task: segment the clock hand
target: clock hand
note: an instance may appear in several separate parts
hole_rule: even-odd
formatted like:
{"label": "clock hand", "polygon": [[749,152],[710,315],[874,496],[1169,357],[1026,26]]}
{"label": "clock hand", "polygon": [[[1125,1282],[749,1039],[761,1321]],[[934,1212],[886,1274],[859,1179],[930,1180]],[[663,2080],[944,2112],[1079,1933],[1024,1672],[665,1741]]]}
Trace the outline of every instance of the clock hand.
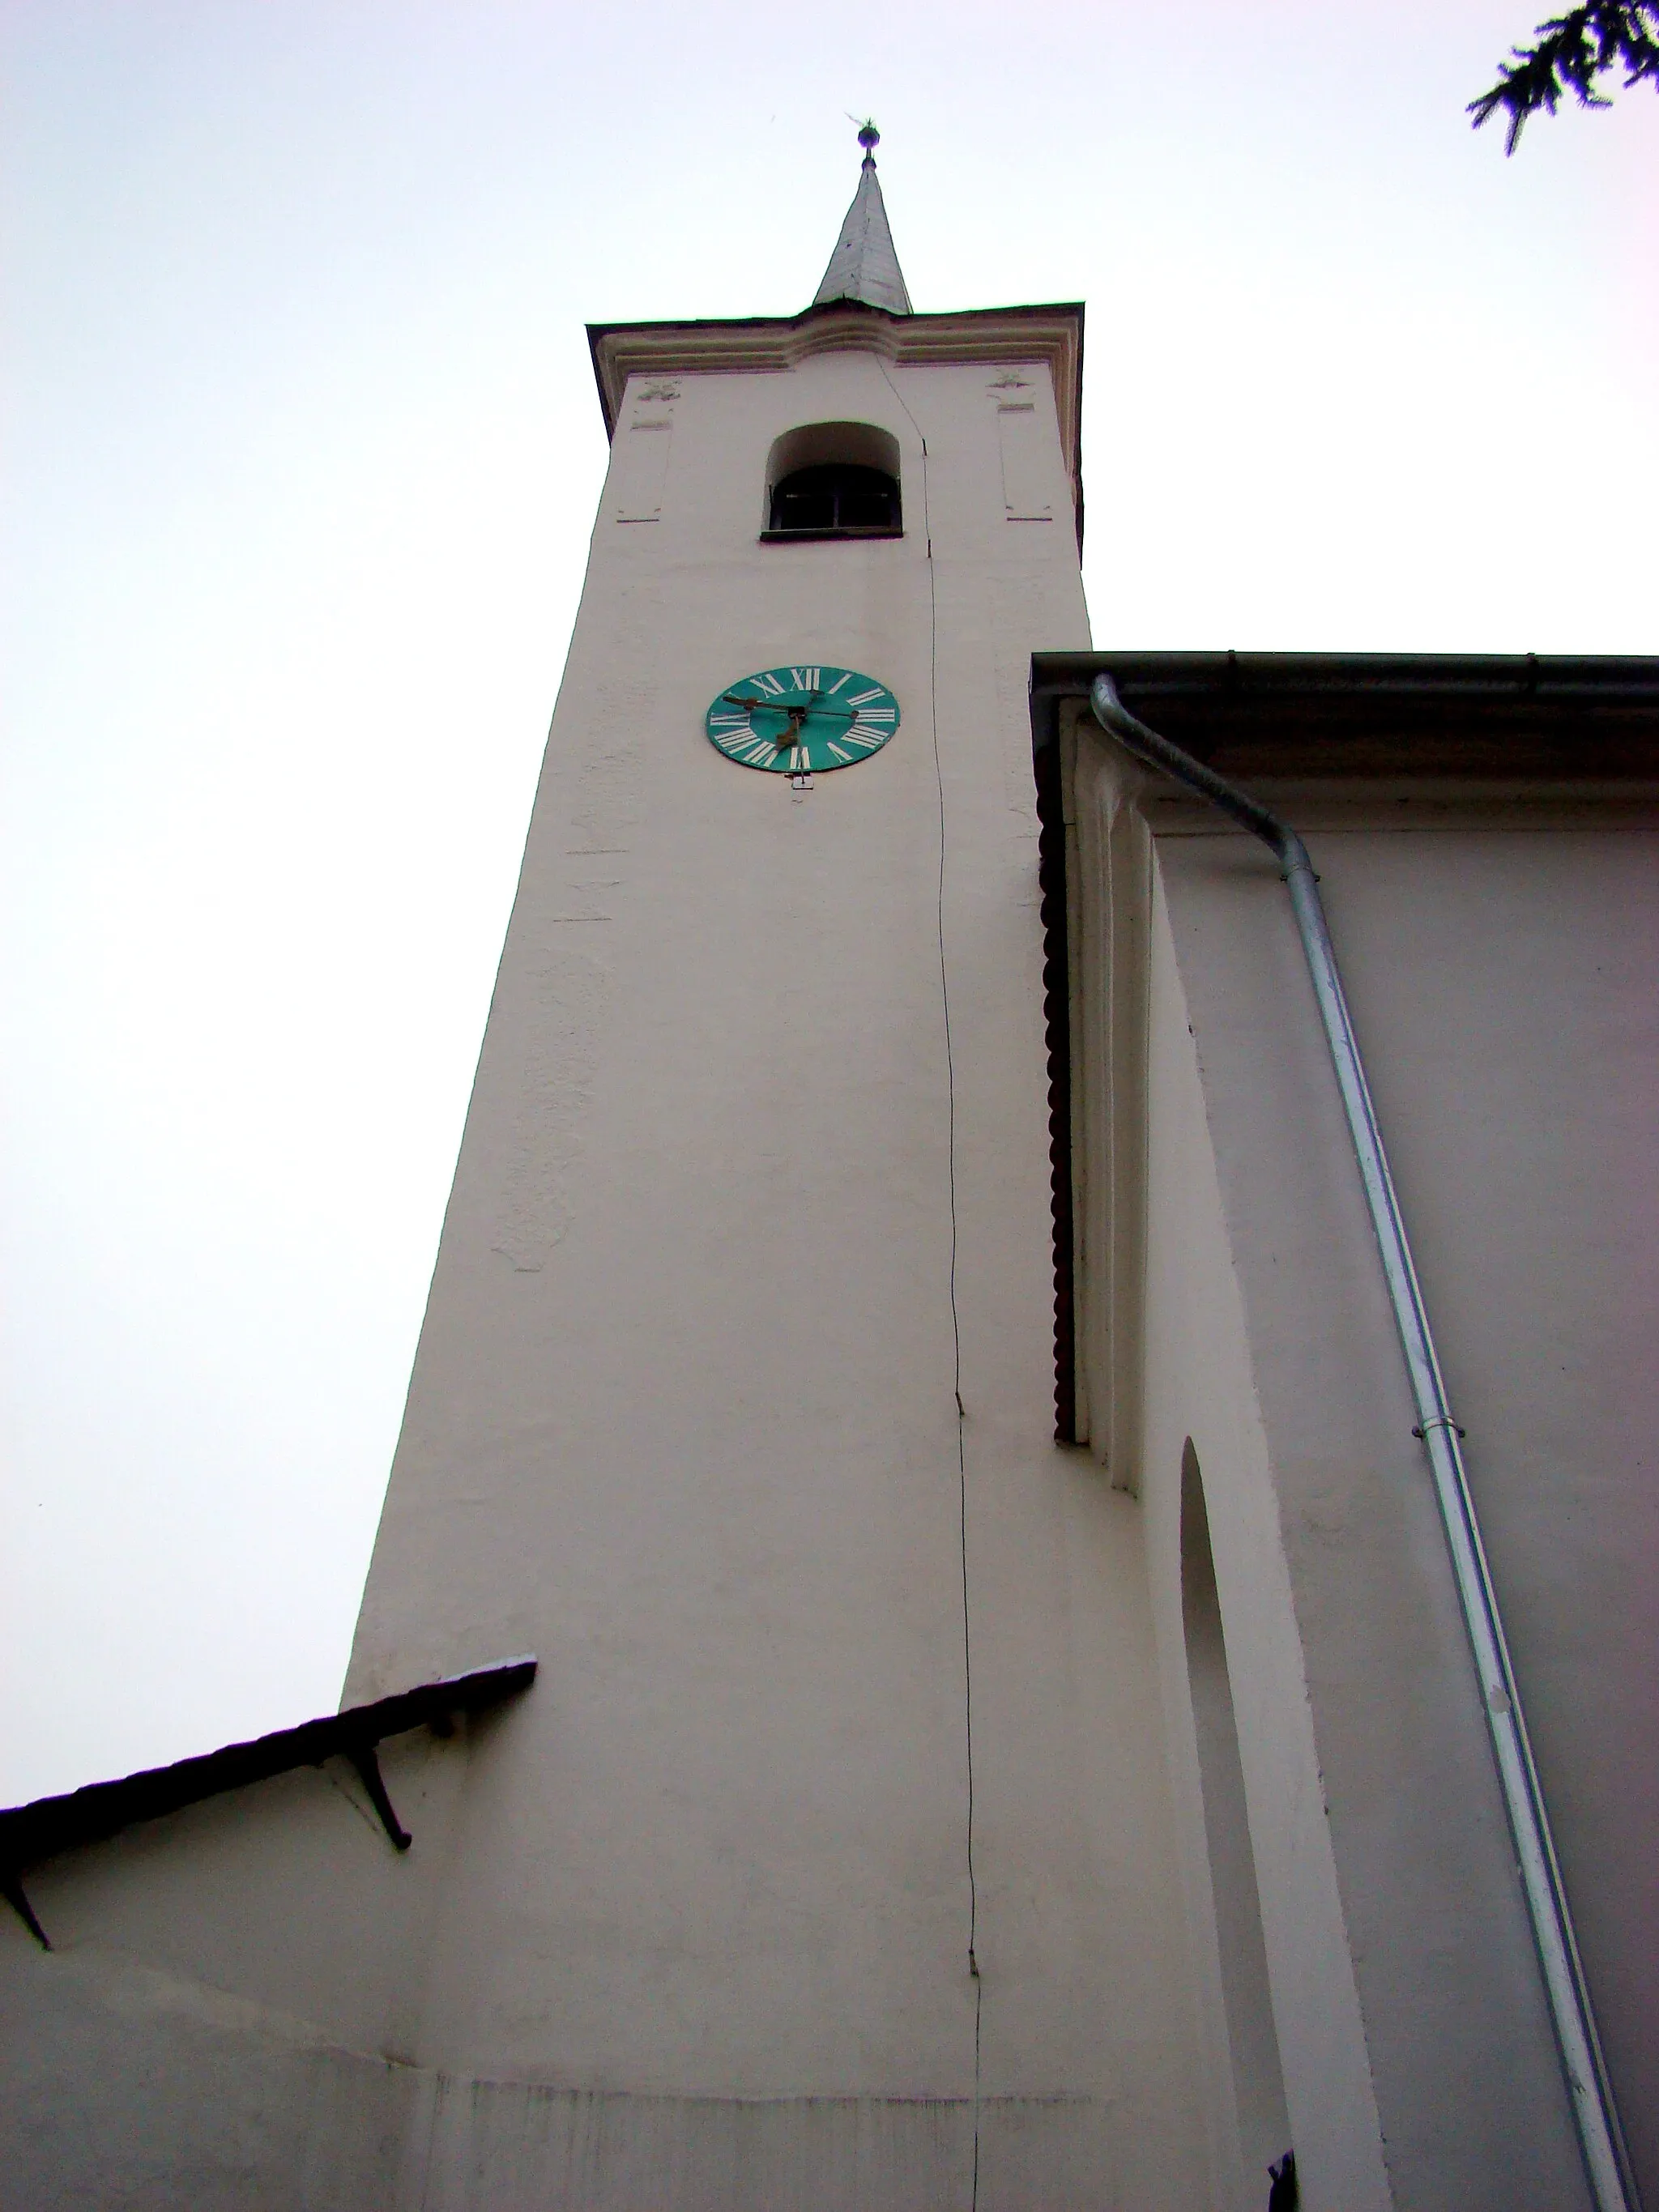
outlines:
{"label": "clock hand", "polygon": [[779,700],[740,695],[730,692],[721,695],[722,702],[750,709],[763,708],[787,714],[793,720],[799,720],[809,716],[857,720],[860,710],[844,707],[823,707],[817,703],[826,696],[820,688],[808,694],[804,703],[786,706]]}
{"label": "clock hand", "polygon": [[[765,696],[751,696],[728,692],[721,696],[724,702],[746,706],[778,706],[781,711],[795,711],[793,708],[783,708],[781,697]],[[805,705],[801,711],[810,710],[811,703],[828,696],[819,686],[802,694],[795,694],[798,699],[804,698]]]}
{"label": "clock hand", "polygon": [[826,696],[819,687],[802,700],[787,705],[775,699],[752,696],[730,692],[721,695],[722,701],[750,711],[762,708],[787,716],[785,728],[773,740],[780,751],[800,742],[802,725],[810,719],[820,723],[833,720],[855,725],[860,719],[860,709],[820,704]]}
{"label": "clock hand", "polygon": [[776,701],[727,693],[721,696],[723,702],[733,704],[748,710],[764,708],[785,714],[787,718],[784,731],[773,740],[779,751],[797,743],[800,721],[808,709],[803,706],[783,707]]}

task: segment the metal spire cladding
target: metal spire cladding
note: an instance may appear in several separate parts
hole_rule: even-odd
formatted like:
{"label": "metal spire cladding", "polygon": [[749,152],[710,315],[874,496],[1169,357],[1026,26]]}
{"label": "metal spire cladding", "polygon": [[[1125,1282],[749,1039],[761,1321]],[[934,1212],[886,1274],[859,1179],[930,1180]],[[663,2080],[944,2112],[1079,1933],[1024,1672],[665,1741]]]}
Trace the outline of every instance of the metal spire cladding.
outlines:
{"label": "metal spire cladding", "polygon": [[881,134],[867,120],[859,131],[859,142],[865,150],[859,185],[824,276],[812,302],[814,307],[848,299],[908,316],[913,311],[895,251],[878,181],[873,151]]}

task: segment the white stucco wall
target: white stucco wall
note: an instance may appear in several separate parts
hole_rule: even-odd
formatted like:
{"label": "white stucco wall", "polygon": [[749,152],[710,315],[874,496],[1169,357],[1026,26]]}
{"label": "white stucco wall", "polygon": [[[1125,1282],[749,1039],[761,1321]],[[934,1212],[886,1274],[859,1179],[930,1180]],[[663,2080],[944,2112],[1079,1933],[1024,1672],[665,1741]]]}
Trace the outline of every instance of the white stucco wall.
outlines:
{"label": "white stucco wall", "polygon": [[[629,482],[608,487],[538,795],[347,1688],[348,1702],[526,1650],[541,1659],[536,1687],[505,1714],[429,1757],[448,1794],[399,1862],[316,1777],[301,1785],[335,1855],[368,1849],[372,1897],[307,1920],[295,1905],[295,1792],[246,1791],[221,1809],[252,1862],[219,1891],[193,1884],[202,1824],[173,1823],[60,1863],[50,1907],[70,1935],[61,1959],[9,1949],[16,1988],[58,1990],[62,2047],[109,2052],[111,2013],[137,2024],[101,2095],[116,2110],[148,2074],[179,2084],[170,2109],[188,2115],[237,2064],[204,2060],[147,1972],[255,2007],[242,2024],[262,2051],[284,2018],[281,2080],[192,2166],[204,2203],[227,2159],[275,2204],[343,2203],[338,2175],[374,2171],[358,2201],[447,2206],[983,2206],[1188,2208],[1206,2200],[1197,2056],[1140,1510],[1054,1441],[1048,1110],[1026,673],[1033,645],[1087,642],[1070,499],[1046,368],[1018,368],[1038,404],[1053,521],[1007,520],[994,380],[1022,362],[1012,323],[1006,360],[884,366],[870,350],[824,351],[784,372],[635,378],[617,423]],[[884,753],[801,795],[717,756],[701,732],[708,700],[741,673],[805,657],[868,670],[897,692],[903,726]],[[759,544],[765,456],[784,430],[841,418],[876,423],[901,446],[907,534],[896,543]],[[966,1482],[979,1984],[970,1976],[962,1498]],[[625,443],[637,412],[672,424],[665,467],[653,473]],[[176,1848],[188,1876],[157,1884],[145,1855]],[[296,2148],[336,2126],[353,2133],[349,2157]],[[951,1271],[953,1218],[962,1407],[960,1466]]]}
{"label": "white stucco wall", "polygon": [[[1389,2202],[1342,1913],[1324,1822],[1317,1754],[1273,1494],[1271,1466],[1213,1159],[1188,1007],[1160,885],[1152,921],[1149,1077],[1146,1424],[1141,1490],[1171,1759],[1183,1811],[1181,1848],[1193,1939],[1205,1971],[1203,2014],[1210,2051],[1212,2132],[1223,2167],[1232,2154],[1225,2026],[1214,1946],[1203,1810],[1181,1618],[1180,1482],[1182,1450],[1190,1437],[1202,1468],[1291,2125],[1304,2202],[1311,2208],[1374,2206]],[[1261,2202],[1259,2168],[1234,2179],[1235,2202]]]}
{"label": "white stucco wall", "polygon": [[[1139,2201],[1185,2202],[1183,2017],[1165,1995],[1172,1920],[1138,1522],[1052,1443],[1045,1092],[1033,802],[1023,693],[1031,638],[1086,635],[1070,527],[1005,520],[992,368],[897,366],[847,351],[779,375],[679,379],[672,447],[659,523],[599,526],[351,1673],[352,1695],[511,1647],[543,1655],[529,1753],[480,1784],[465,1848],[476,1873],[446,1922],[430,2015],[438,2063],[614,2088],[720,2096],[973,2095],[961,1553],[951,1306],[951,1127],[939,938],[939,788],[929,720],[934,668],[946,848],[944,924],[955,1080],[955,1194],[972,1621],[982,2091],[1093,2100],[1095,2183],[1116,2172]],[[887,750],[797,801],[779,779],[732,768],[701,736],[706,701],[744,671],[806,657],[865,668],[897,691],[904,721]],[[759,491],[772,441],[800,422],[854,419],[885,428],[903,453],[904,539],[859,545],[758,545]],[[1054,507],[1070,507],[1049,406]]]}
{"label": "white stucco wall", "polygon": [[[1292,926],[1271,859],[1125,766],[1085,732],[1072,780],[1073,846],[1096,888],[1075,909],[1097,999],[1109,933],[1106,828],[1125,791],[1156,833],[1146,842],[1144,1416],[1137,1469],[1200,1967],[1207,1902],[1180,1636],[1179,1469],[1184,1440],[1196,1443],[1208,1498],[1283,2063],[1305,2203],[1369,2202],[1333,2161],[1381,2153],[1380,2180],[1397,2205],[1580,2205],[1586,2200],[1469,1662],[1352,1155]],[[1639,2168],[1653,2169],[1654,1652],[1650,1565],[1656,1528],[1644,1437],[1652,1411],[1650,1371],[1635,1347],[1653,1304],[1650,1100],[1657,1040],[1647,978],[1659,907],[1653,891],[1652,829],[1613,794],[1304,789],[1282,795],[1307,830],[1452,1388],[1615,2081]],[[1227,2148],[1225,2045],[1212,1960],[1200,2002],[1209,2051],[1211,2133]],[[1085,1209],[1098,1256],[1110,1243],[1097,1114],[1079,1113]],[[1093,1279],[1085,1280],[1085,1353],[1096,1396],[1121,1348]],[[1082,1006],[1097,1050],[1110,1034],[1099,1003]]]}

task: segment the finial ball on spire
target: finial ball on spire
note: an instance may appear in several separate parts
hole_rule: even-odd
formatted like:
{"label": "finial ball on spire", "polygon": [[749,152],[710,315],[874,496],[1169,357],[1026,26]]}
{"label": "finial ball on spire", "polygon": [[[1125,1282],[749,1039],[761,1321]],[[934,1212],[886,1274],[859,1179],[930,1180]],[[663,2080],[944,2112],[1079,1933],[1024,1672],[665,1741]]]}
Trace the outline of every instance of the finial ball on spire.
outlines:
{"label": "finial ball on spire", "polygon": [[873,161],[873,149],[880,141],[880,133],[872,120],[866,119],[858,131],[858,142],[864,150],[866,161]]}

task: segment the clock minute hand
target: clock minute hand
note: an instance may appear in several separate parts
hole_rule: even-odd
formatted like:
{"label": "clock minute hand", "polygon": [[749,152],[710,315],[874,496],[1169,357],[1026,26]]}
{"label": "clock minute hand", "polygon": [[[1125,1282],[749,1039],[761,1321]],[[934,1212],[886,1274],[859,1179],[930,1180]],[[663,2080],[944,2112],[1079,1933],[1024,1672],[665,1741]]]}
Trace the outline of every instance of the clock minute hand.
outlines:
{"label": "clock minute hand", "polygon": [[727,693],[721,695],[723,703],[729,703],[750,709],[763,708],[785,714],[796,722],[810,717],[858,720],[860,709],[818,704],[824,695],[817,690],[804,704],[787,706],[778,700]]}

